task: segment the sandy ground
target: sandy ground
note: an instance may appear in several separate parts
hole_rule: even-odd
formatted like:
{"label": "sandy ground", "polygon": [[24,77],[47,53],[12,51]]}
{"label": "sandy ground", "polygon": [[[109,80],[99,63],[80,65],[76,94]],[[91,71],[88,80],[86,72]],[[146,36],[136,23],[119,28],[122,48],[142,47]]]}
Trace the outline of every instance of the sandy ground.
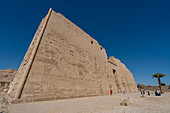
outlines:
{"label": "sandy ground", "polygon": [[[147,98],[140,98],[141,95],[138,93],[131,93],[127,94],[118,94],[111,96],[103,96],[91,97],[75,99],[61,100],[50,101],[40,102],[31,103],[19,104],[15,104],[8,106],[9,112],[12,113],[170,113],[170,93],[166,93],[159,97],[154,95],[148,96],[144,96]],[[127,99],[129,97],[131,104],[128,106],[121,106],[120,103],[123,99]]]}

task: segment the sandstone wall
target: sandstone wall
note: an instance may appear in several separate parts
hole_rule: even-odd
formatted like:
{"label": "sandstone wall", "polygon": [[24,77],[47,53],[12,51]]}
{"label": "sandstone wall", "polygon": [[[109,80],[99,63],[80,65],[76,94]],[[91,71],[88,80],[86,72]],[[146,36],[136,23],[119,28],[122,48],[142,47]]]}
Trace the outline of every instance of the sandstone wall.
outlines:
{"label": "sandstone wall", "polygon": [[113,92],[113,93],[117,93],[118,92],[118,88],[117,84],[118,84],[116,70],[117,70],[117,66],[109,62],[107,62],[107,77],[110,90],[114,91]]}
{"label": "sandstone wall", "polygon": [[35,35],[34,36],[34,37],[27,51],[27,52],[24,57],[22,62],[14,79],[10,85],[9,89],[7,95],[8,93],[8,96],[9,100],[13,99],[17,99],[20,98],[21,94],[25,84],[27,76],[28,76],[30,69],[31,66],[33,62],[38,46],[44,30],[47,22],[45,21],[47,21],[50,14],[50,9],[49,12],[46,16],[41,22]]}
{"label": "sandstone wall", "polygon": [[137,92],[137,89],[135,81],[132,74],[126,67],[123,63],[120,63],[122,62],[118,59],[114,58],[115,61],[117,65],[116,76],[117,74],[117,80],[118,82],[116,83],[120,84],[118,86],[121,91],[125,90],[127,92]]}
{"label": "sandstone wall", "polygon": [[17,72],[17,70],[15,69],[6,69],[4,70],[0,70],[0,94],[6,94],[9,88],[9,84],[11,83],[15,76]]}
{"label": "sandstone wall", "polygon": [[98,42],[91,37],[78,27],[59,13],[55,13],[54,11],[50,10],[46,17],[42,21],[40,25],[20,66],[18,73],[10,87],[8,94],[11,98],[18,99],[31,99],[35,100],[38,98],[46,98],[50,99],[73,98],[91,96],[104,95],[108,95],[111,89],[114,93],[118,93],[119,88],[122,92],[125,88],[126,92],[133,92],[137,91],[136,85],[132,75],[130,71],[117,59],[111,57],[107,61],[107,55],[104,48],[98,44]]}
{"label": "sandstone wall", "polygon": [[96,95],[100,95],[109,94],[109,90],[106,75],[106,62],[107,57],[104,49],[99,45],[97,41],[92,38],[75,25],[68,20],[60,14],[52,11],[46,28],[42,38],[37,52],[33,63],[28,76],[24,89],[22,93],[21,98],[35,97],[54,96],[58,97],[77,96]]}

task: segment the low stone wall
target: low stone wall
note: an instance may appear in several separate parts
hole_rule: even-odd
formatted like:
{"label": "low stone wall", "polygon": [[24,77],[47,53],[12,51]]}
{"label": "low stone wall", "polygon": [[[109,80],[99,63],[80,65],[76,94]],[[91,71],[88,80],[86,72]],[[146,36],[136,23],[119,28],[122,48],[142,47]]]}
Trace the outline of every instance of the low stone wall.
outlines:
{"label": "low stone wall", "polygon": [[[140,91],[142,89],[147,90],[145,91],[149,90],[152,91],[159,90],[159,86],[143,86],[137,89]],[[165,92],[170,92],[170,86],[161,86],[164,93]]]}

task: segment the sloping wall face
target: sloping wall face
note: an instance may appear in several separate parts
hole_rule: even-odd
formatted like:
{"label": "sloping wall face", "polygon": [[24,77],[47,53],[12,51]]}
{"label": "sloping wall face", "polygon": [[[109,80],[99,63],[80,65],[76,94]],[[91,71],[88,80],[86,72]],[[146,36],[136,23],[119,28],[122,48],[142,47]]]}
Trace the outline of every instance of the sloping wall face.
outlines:
{"label": "sloping wall face", "polygon": [[20,66],[16,75],[15,75],[14,79],[10,85],[9,88],[8,93],[7,93],[9,98],[15,99],[19,97],[21,93],[22,92],[20,92],[23,87],[23,83],[24,83],[26,77],[24,76],[28,74],[29,68],[31,66],[29,66],[32,61],[32,56],[34,56],[34,52],[36,48],[36,46],[38,42],[39,38],[42,33],[41,33],[43,29],[43,27],[45,24],[45,19],[48,17],[46,16],[41,22],[35,35],[28,49],[26,54],[25,55],[23,60]]}
{"label": "sloping wall face", "polygon": [[104,48],[99,45],[97,41],[92,38],[87,34],[60,14],[53,11],[50,16],[44,33],[37,51],[27,78],[20,98],[27,98],[38,97],[38,98],[50,96],[61,97],[71,97],[75,96],[78,97],[85,96],[102,95],[109,94],[109,88],[108,81],[106,73],[106,68],[107,56]]}
{"label": "sloping wall face", "polygon": [[115,75],[116,80],[116,84],[119,92],[119,89],[122,93],[125,89],[126,92],[136,92],[138,91],[136,85],[135,81],[132,74],[126,67],[123,63],[119,62],[121,61],[115,58],[114,59],[115,63],[116,61],[117,66],[116,75],[115,73],[116,77]]}

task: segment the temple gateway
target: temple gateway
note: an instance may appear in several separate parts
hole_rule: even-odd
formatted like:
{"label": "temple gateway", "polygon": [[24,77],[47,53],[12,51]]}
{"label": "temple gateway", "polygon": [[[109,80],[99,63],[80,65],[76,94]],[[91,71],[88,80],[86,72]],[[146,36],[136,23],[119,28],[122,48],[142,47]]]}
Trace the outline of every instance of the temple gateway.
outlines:
{"label": "temple gateway", "polygon": [[105,49],[94,39],[77,26],[70,21],[61,14],[57,13],[50,9],[47,15],[43,18],[35,35],[31,43],[15,77],[13,81],[10,85],[10,88],[7,94],[12,103],[24,102],[28,102],[50,100],[72,98],[87,97],[91,96],[108,95],[110,94],[110,92],[116,93],[124,91],[129,92],[137,92],[136,84],[132,74],[121,61],[113,57],[108,58]]}

